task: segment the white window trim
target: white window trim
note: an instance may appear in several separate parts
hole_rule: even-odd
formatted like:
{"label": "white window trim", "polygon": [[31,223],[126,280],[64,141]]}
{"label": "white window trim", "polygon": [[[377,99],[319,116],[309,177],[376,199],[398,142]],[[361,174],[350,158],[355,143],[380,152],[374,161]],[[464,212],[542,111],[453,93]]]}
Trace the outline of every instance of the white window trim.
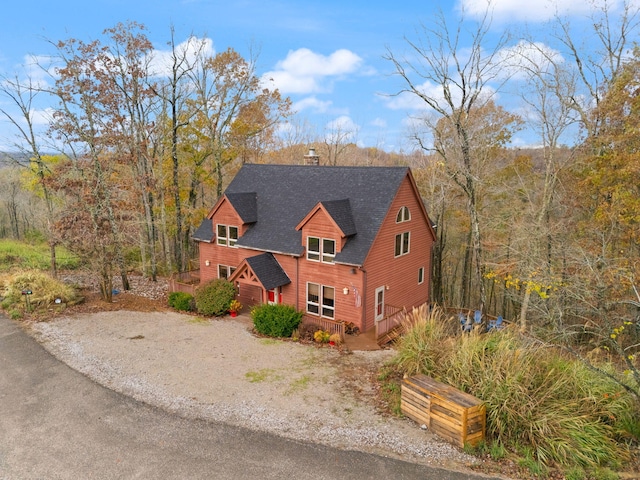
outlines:
{"label": "white window trim", "polygon": [[401,207],[396,216],[396,223],[400,223],[407,222],[411,220],[411,214],[409,208],[406,206],[402,206],[404,207]]}
{"label": "white window trim", "polygon": [[[220,224],[216,224],[216,244],[222,246],[227,246],[231,248],[236,248],[236,246],[239,229],[237,226],[233,225]],[[219,227],[224,227],[225,236],[220,236],[219,231]],[[233,227],[236,231],[236,238],[232,238],[230,234]]]}
{"label": "white window trim", "polygon": [[[224,278],[228,279],[235,271],[236,267],[226,265],[222,264],[218,264],[218,278]],[[220,275],[220,271],[222,268],[226,269],[227,276],[225,277],[224,277]]]}
{"label": "white window trim", "polygon": [[[336,295],[336,291],[335,287],[327,285],[318,284],[313,282],[307,282],[307,287],[305,309],[307,314],[329,319],[335,319]],[[323,303],[324,297],[324,292],[325,288],[327,289],[332,288],[334,293],[333,300],[333,306],[328,306]],[[309,285],[314,285],[318,287],[318,302],[316,303],[309,300]],[[318,313],[309,310],[309,304],[318,308]],[[325,309],[332,311],[332,316],[325,315],[324,312]]]}
{"label": "white window trim", "polygon": [[418,283],[419,285],[424,283],[424,267],[419,267],[418,272]]}
{"label": "white window trim", "polygon": [[[307,236],[307,247],[306,258],[310,261],[330,264],[334,264],[335,262],[336,247],[337,243],[335,239],[329,238],[324,238],[312,236]],[[326,253],[324,251],[324,241],[329,241],[333,243],[334,248],[332,254]],[[312,250],[309,249],[309,239],[318,239],[318,251]],[[318,258],[310,258],[310,253],[313,254],[313,257],[318,256]]]}
{"label": "white window trim", "polygon": [[[406,231],[395,235],[394,240],[394,258],[397,258],[406,255],[410,253],[410,231]],[[398,242],[398,237],[400,240],[400,253],[396,253],[396,246]],[[406,234],[407,238],[407,248],[404,252],[404,246],[405,244],[404,239]]]}

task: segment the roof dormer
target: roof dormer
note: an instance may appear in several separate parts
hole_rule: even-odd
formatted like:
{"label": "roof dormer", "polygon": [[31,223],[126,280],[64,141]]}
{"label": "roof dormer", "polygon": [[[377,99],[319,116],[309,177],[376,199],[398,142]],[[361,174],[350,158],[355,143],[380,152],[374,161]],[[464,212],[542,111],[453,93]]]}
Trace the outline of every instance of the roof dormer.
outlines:
{"label": "roof dormer", "polygon": [[330,223],[340,234],[341,238],[349,237],[357,233],[352,213],[349,199],[341,199],[343,200],[323,201],[317,203],[296,227],[296,230],[302,230],[316,215],[320,214],[325,217],[325,221]]}

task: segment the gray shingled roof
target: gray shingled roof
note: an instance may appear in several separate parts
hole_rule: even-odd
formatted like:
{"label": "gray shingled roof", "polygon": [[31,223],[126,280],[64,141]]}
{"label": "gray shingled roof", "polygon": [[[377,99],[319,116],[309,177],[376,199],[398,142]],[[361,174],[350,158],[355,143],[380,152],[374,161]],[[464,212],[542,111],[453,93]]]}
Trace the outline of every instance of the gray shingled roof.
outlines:
{"label": "gray shingled roof", "polygon": [[321,202],[329,214],[334,220],[345,235],[346,236],[350,236],[357,233],[354,222],[349,199]]}
{"label": "gray shingled roof", "polygon": [[291,283],[291,281],[278,262],[272,254],[267,252],[256,256],[247,258],[246,261],[257,277],[265,289],[270,290]]}
{"label": "gray shingled roof", "polygon": [[227,193],[227,197],[233,207],[242,219],[244,223],[254,223],[257,219],[257,201],[255,192],[250,192],[246,193]]}
{"label": "gray shingled roof", "polygon": [[193,233],[192,239],[209,243],[213,241],[214,232],[213,234],[213,223],[211,219],[205,217],[200,225],[194,234]]}
{"label": "gray shingled roof", "polygon": [[[266,251],[276,252],[300,256],[304,251],[300,232],[294,228],[320,201],[344,231],[352,234],[341,253],[336,255],[335,262],[353,265],[362,265],[376,236],[401,183],[409,171],[407,167],[345,167],[290,165],[260,165],[246,164],[239,171],[225,192],[227,196],[244,193],[255,193],[257,201],[257,219],[237,242],[237,246]],[[351,222],[346,208],[346,198],[351,212]]]}

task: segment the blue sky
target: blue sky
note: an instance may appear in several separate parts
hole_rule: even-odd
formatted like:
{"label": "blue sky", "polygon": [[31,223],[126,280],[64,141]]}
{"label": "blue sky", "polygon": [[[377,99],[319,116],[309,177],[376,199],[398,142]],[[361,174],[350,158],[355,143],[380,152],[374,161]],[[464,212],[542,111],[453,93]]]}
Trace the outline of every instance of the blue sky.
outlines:
{"label": "blue sky", "polygon": [[[0,30],[0,73],[13,78],[30,55],[45,56],[54,52],[48,42],[72,38],[87,41],[101,37],[102,31],[120,22],[135,21],[147,27],[149,36],[159,53],[167,49],[171,25],[175,28],[176,42],[183,42],[190,34],[211,39],[213,51],[221,51],[230,47],[247,57],[251,45],[259,51],[258,74],[274,79],[281,92],[291,98],[298,113],[295,121],[307,124],[315,137],[320,138],[338,124],[342,132],[351,132],[352,140],[363,146],[374,146],[388,151],[408,149],[407,130],[408,118],[425,107],[418,102],[389,97],[403,87],[390,62],[383,59],[388,49],[399,55],[407,49],[404,37],[415,39],[422,24],[429,24],[439,9],[454,22],[463,7],[469,20],[486,9],[486,0],[424,1],[340,0],[308,1],[282,0],[274,2],[262,0],[83,0],[24,0],[7,2],[3,6],[3,21]],[[493,0],[494,17],[492,34],[499,35],[507,28],[522,31],[527,28],[541,44],[550,40],[545,24],[555,12],[579,22],[587,16],[590,1],[560,0]],[[0,150],[11,144],[11,131],[5,121],[0,120]],[[517,101],[502,93],[497,99],[508,108],[517,111]],[[523,131],[513,142],[522,145],[535,143],[535,139]],[[608,0],[614,12],[621,0]]]}

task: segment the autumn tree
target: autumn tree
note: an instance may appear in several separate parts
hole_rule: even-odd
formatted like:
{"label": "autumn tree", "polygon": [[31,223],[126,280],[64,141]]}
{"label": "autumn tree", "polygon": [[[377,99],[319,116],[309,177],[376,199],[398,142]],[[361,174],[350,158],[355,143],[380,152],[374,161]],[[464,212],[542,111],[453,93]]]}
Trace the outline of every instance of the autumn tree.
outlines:
{"label": "autumn tree", "polygon": [[[470,46],[462,46],[462,18],[452,31],[441,12],[432,28],[424,27],[416,41],[406,39],[412,55],[403,57],[389,51],[386,58],[391,61],[406,86],[398,93],[415,96],[423,102],[429,114],[421,119],[426,128],[435,138],[434,143],[417,134],[415,139],[423,150],[437,152],[450,176],[466,197],[466,207],[469,220],[471,252],[475,286],[479,291],[478,305],[482,311],[486,303],[486,291],[483,279],[484,270],[481,226],[479,212],[478,179],[475,175],[477,159],[473,156],[478,144],[474,144],[473,125],[474,112],[480,110],[490,102],[493,89],[489,83],[499,79],[499,52],[506,42],[506,36],[501,36],[490,48],[489,43],[490,18],[488,12],[477,24],[470,38]],[[445,140],[444,131],[450,136]]]}
{"label": "autumn tree", "polygon": [[120,138],[117,131],[117,112],[112,111],[113,84],[109,80],[108,69],[113,60],[108,49],[98,41],[87,43],[74,39],[56,43],[60,65],[56,70],[55,87],[50,91],[59,100],[50,129],[56,140],[64,145],[65,153],[69,160],[53,177],[57,191],[68,195],[67,209],[57,223],[59,231],[64,233],[64,241],[73,243],[73,251],[94,264],[99,276],[102,296],[106,300],[111,301],[113,266],[120,275],[125,289],[128,285],[127,272],[124,256],[126,226],[124,213],[132,210],[128,202],[128,178],[119,175],[118,162],[115,153],[115,142]]}
{"label": "autumn tree", "polygon": [[194,86],[193,107],[195,112],[194,120],[202,125],[204,157],[210,162],[210,170],[216,184],[216,193],[218,197],[223,194],[226,169],[237,157],[240,152],[232,147],[242,145],[241,137],[247,140],[255,137],[260,133],[265,133],[274,127],[277,122],[289,115],[290,101],[282,98],[277,90],[271,90],[263,86],[256,74],[256,58],[245,59],[232,48],[211,56],[200,55],[198,59],[198,68],[192,71],[192,81]]}
{"label": "autumn tree", "polygon": [[[17,76],[13,78],[5,78],[0,80],[0,94],[8,100],[10,105],[17,108],[17,113],[11,113],[9,109],[0,107],[0,111],[13,127],[16,135],[15,147],[19,155],[12,158],[14,163],[24,168],[37,180],[36,187],[44,201],[47,214],[45,222],[45,228],[50,250],[51,273],[55,278],[57,274],[56,245],[60,242],[52,228],[52,224],[55,220],[55,211],[52,193],[47,186],[45,178],[49,173],[48,163],[43,152],[43,138],[37,133],[34,117],[35,104],[38,96],[46,95],[41,88],[28,76],[22,80]],[[18,234],[15,206],[12,202],[9,211],[12,215],[12,225],[14,229],[14,235]]]}

